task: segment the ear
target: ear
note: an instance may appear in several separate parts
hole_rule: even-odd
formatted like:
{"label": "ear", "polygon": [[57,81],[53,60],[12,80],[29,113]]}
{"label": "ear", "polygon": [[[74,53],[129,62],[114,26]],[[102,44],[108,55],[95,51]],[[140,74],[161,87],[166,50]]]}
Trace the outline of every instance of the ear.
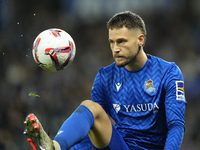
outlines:
{"label": "ear", "polygon": [[145,36],[142,34],[140,34],[138,38],[138,44],[139,46],[143,46],[145,40]]}

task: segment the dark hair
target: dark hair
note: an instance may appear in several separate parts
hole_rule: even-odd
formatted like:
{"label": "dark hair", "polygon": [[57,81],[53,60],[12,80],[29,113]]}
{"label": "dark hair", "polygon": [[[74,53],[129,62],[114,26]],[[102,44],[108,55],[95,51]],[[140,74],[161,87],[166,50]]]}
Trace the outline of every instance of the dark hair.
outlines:
{"label": "dark hair", "polygon": [[145,37],[145,42],[146,40],[146,33],[147,35],[145,24],[142,18],[138,15],[129,11],[124,11],[126,12],[121,12],[114,15],[107,23],[107,27],[108,29],[117,28],[121,28],[125,26],[126,28],[131,29],[140,29],[142,33]]}

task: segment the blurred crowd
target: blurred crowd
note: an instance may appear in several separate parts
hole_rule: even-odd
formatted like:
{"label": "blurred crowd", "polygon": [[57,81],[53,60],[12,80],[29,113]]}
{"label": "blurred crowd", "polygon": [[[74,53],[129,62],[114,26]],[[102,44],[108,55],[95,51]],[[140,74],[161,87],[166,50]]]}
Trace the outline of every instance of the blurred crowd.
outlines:
{"label": "blurred crowd", "polygon": [[[53,139],[60,126],[79,104],[83,100],[90,99],[90,93],[95,75],[101,67],[106,66],[113,62],[112,55],[109,46],[106,25],[106,21],[117,12],[129,10],[138,14],[143,18],[146,23],[147,33],[147,41],[144,48],[145,52],[162,58],[168,61],[176,62],[182,71],[185,81],[185,90],[187,102],[186,117],[186,127],[185,134],[181,150],[200,150],[200,132],[199,128],[200,124],[200,66],[200,0],[136,0],[132,1],[110,0],[103,0],[99,1],[95,0],[45,0],[41,1],[37,0],[32,1],[24,0],[17,1],[11,0],[0,0],[0,102],[0,150],[13,150],[32,149],[23,134],[24,128],[23,122],[27,114],[32,113],[36,114],[42,123],[45,129]],[[66,70],[54,73],[43,70],[35,63],[32,54],[32,45],[35,38],[40,32],[47,28],[60,28],[68,32],[73,38],[75,42],[77,51],[76,56],[72,64]],[[30,92],[35,92],[41,97],[34,97],[28,96]]]}

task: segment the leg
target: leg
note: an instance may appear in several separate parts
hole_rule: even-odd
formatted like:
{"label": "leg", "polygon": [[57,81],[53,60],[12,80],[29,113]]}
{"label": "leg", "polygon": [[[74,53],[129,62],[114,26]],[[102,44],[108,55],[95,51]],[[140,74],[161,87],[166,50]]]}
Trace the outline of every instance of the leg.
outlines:
{"label": "leg", "polygon": [[113,125],[112,126],[112,135],[111,139],[109,143],[106,147],[102,148],[98,148],[93,146],[93,150],[130,150],[129,148],[122,137]]}
{"label": "leg", "polygon": [[94,146],[98,148],[102,148],[108,145],[110,141],[112,133],[112,125],[110,120],[108,116],[104,110],[99,104],[89,100],[85,100],[87,101],[84,101],[80,104],[86,106],[92,113],[94,117],[94,124],[93,128],[91,128],[88,134],[90,138],[90,139]]}
{"label": "leg", "polygon": [[[72,146],[78,142],[82,141],[85,137],[88,134],[91,140],[95,147],[100,148],[102,148],[108,145],[110,141],[112,134],[112,127],[111,122],[108,116],[101,106],[93,101],[87,100],[81,103],[81,104],[71,116],[64,122],[55,138],[54,147],[56,146],[55,143],[58,144],[58,143],[62,150],[67,149]],[[43,147],[47,150],[50,150],[50,148],[47,148],[48,146],[52,148],[53,147],[52,142],[48,136],[43,129],[38,119],[32,114],[27,118],[25,122],[26,126],[27,130],[26,128],[25,134],[28,135],[28,139],[34,150],[41,150],[43,149],[39,147]],[[56,150],[60,149],[60,148],[56,148]]]}
{"label": "leg", "polygon": [[88,134],[92,143],[97,147],[100,148],[104,147],[108,145],[110,141],[112,133],[112,127],[111,122],[108,116],[101,106],[98,104],[90,100],[86,100],[81,103],[81,104],[72,114],[63,124],[59,130],[57,136],[56,134],[55,140],[61,145],[61,149],[66,149],[72,146],[76,143],[82,141],[86,136]]}

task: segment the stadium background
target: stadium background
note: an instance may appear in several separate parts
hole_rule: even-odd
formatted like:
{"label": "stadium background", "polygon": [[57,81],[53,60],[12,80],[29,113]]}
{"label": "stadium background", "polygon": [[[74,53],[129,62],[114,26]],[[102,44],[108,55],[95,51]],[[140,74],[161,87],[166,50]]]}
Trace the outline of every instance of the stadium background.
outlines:
{"label": "stadium background", "polygon": [[[117,12],[126,10],[130,10],[138,14],[145,20],[147,29],[147,42],[144,50],[148,53],[162,58],[169,61],[175,61],[182,71],[185,79],[185,88],[188,105],[186,111],[186,130],[181,150],[200,150],[200,108],[200,38],[200,0],[127,0],[123,1],[119,0],[39,0],[0,0],[0,101],[0,150],[25,150],[32,149],[23,134],[24,126],[23,122],[27,114],[31,112],[35,113],[42,123],[46,131],[50,131],[50,136],[53,138],[62,123],[78,105],[83,99],[90,99],[90,92],[94,78],[100,67],[108,65],[113,62],[108,42],[108,38],[106,26],[106,21]],[[47,72],[38,67],[33,59],[31,50],[33,41],[38,34],[43,30],[54,27],[63,29],[70,33],[76,43],[77,53],[73,63],[66,70],[56,73]],[[29,92],[36,92],[41,97],[28,97]]]}

